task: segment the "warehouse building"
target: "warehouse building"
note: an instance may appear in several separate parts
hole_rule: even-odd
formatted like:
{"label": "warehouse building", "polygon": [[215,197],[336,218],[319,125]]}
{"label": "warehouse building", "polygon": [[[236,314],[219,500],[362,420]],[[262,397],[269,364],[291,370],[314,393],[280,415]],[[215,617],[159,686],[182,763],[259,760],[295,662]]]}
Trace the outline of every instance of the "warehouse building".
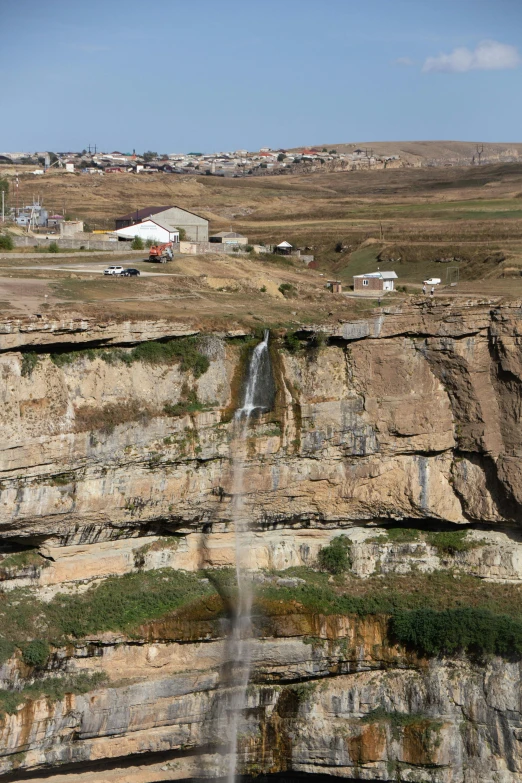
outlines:
{"label": "warehouse building", "polygon": [[119,229],[113,233],[118,237],[118,240],[131,241],[137,236],[145,242],[148,240],[161,244],[170,242],[179,243],[179,231],[168,224],[165,223],[155,216],[154,218],[148,219],[136,224]]}
{"label": "warehouse building", "polygon": [[209,221],[194,213],[176,206],[165,206],[163,207],[147,207],[130,213],[115,220],[115,228],[117,232],[122,229],[135,226],[151,219],[160,223],[163,227],[168,226],[173,232],[183,228],[187,240],[199,242],[208,242],[208,229]]}

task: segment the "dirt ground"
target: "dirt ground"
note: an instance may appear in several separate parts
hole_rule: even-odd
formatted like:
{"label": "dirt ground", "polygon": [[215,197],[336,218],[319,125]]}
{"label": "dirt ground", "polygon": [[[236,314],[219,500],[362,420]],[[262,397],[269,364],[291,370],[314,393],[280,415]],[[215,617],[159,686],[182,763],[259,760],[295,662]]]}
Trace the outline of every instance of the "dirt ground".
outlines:
{"label": "dirt ground", "polygon": [[[346,292],[358,273],[390,268],[397,272],[400,291],[387,298],[396,302],[419,293],[422,280],[435,275],[443,280],[437,296],[483,295],[522,298],[522,163],[460,168],[430,168],[228,179],[201,176],[108,174],[103,177],[54,172],[38,181],[38,190],[46,206],[86,220],[91,227],[114,228],[114,217],[145,205],[176,204],[208,217],[211,231],[230,229],[246,234],[251,242],[277,243],[285,239],[315,257],[317,269],[308,269],[298,258],[290,261],[272,256],[240,257],[215,255],[178,257],[168,265],[156,265],[127,256],[44,254],[37,258],[0,258],[0,301],[3,314],[70,309],[99,316],[128,317],[157,316],[208,324],[298,324],[356,317],[378,306],[377,300],[330,294],[325,288],[326,279],[341,279]],[[140,279],[105,279],[101,273],[109,262],[140,268]],[[35,179],[21,174],[19,199],[31,198]],[[278,287],[286,283],[293,287],[283,296]]]}

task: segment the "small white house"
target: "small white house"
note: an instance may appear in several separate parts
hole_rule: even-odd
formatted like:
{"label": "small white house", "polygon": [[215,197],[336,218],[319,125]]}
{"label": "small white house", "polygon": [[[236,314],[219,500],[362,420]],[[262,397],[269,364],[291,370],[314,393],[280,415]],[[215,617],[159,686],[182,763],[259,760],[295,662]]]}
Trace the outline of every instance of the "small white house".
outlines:
{"label": "small white house", "polygon": [[171,226],[157,219],[150,218],[139,223],[119,229],[114,232],[118,239],[132,241],[136,236],[145,241],[150,240],[160,244],[170,242],[179,243],[179,232]]}

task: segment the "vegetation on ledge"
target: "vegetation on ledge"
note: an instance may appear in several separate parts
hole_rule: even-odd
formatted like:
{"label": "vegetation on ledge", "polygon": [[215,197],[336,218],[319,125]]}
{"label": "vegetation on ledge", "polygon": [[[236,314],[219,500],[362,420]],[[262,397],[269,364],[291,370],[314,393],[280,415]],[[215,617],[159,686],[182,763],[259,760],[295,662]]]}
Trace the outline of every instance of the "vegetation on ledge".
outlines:
{"label": "vegetation on ledge", "polygon": [[208,357],[199,351],[199,339],[195,337],[184,337],[163,341],[150,341],[141,343],[129,350],[116,348],[82,349],[71,352],[51,354],[51,360],[55,365],[62,367],[73,363],[79,359],[84,358],[92,361],[98,358],[110,364],[121,362],[128,364],[139,362],[155,365],[160,364],[179,364],[181,371],[186,372],[191,371],[194,377],[198,378],[208,370],[210,363]]}
{"label": "vegetation on ledge", "polygon": [[16,713],[21,704],[27,701],[33,701],[45,696],[49,702],[61,701],[68,694],[78,695],[87,693],[106,684],[108,680],[107,675],[100,672],[92,674],[85,672],[73,675],[58,677],[51,677],[39,680],[19,691],[0,690],[0,719],[3,715]]}

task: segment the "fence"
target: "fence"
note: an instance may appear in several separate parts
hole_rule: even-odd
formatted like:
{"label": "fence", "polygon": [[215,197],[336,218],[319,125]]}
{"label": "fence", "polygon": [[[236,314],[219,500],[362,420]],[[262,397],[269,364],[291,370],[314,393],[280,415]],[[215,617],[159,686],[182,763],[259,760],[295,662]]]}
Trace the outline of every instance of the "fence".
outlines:
{"label": "fence", "polygon": [[126,252],[129,248],[126,243],[122,243],[117,240],[112,241],[97,239],[92,239],[83,237],[78,239],[69,237],[63,238],[56,236],[27,236],[12,235],[14,245],[18,247],[37,246],[48,246],[51,242],[55,242],[59,248],[68,249],[103,250],[109,250],[121,252]]}

